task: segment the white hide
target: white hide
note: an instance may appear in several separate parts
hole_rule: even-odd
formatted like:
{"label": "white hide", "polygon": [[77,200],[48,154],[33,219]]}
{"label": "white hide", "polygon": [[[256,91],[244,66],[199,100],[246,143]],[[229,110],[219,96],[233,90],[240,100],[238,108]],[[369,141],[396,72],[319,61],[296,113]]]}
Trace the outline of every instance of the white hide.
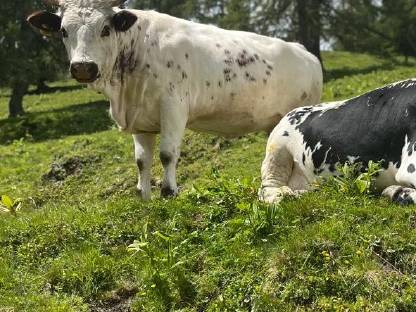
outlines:
{"label": "white hide", "polygon": [[224,30],[213,26],[199,24],[151,11],[128,10],[137,16],[137,22],[126,32],[116,32],[112,30],[109,37],[100,38],[103,27],[110,24],[110,17],[121,10],[104,5],[105,1],[91,0],[65,0],[61,8],[62,24],[70,36],[64,40],[71,62],[93,62],[98,65],[100,78],[89,86],[103,93],[110,99],[112,116],[122,130],[135,136],[136,153],[145,173],[141,175],[139,185],[143,198],[150,198],[150,159],[153,148],[153,134],[161,133],[161,151],[164,161],[165,176],[163,186],[176,193],[175,167],[180,153],[180,146],[185,128],[229,136],[237,136],[255,131],[272,129],[286,113],[299,106],[312,105],[319,102],[322,90],[322,72],[320,62],[301,45],[245,32]]}
{"label": "white hide", "polygon": [[[98,64],[101,78],[91,86],[103,92],[111,99],[113,116],[123,130],[133,133],[144,131],[160,131],[160,120],[157,107],[164,102],[173,102],[187,112],[186,118],[189,128],[199,130],[231,135],[240,135],[247,132],[266,129],[276,124],[276,120],[290,110],[301,105],[317,103],[320,99],[322,86],[322,75],[319,61],[300,45],[250,33],[223,30],[217,27],[198,24],[150,11],[133,11],[138,17],[137,23],[126,33],[112,33],[110,38],[100,38],[100,32],[107,23],[106,18],[112,11],[116,12],[118,9],[67,6],[62,9],[63,13],[63,24],[70,37],[64,40],[72,62],[81,61],[92,61]],[[134,51],[137,63],[132,73],[126,74],[124,84],[115,76],[114,69],[118,53],[124,46],[128,52]],[[225,61],[230,56],[234,59],[246,50],[248,57],[258,56],[254,63],[241,67],[234,61],[229,67]],[[229,82],[224,81],[224,71],[228,67],[238,76]],[[131,40],[136,41],[130,50]],[[167,63],[172,61],[172,65],[169,69]],[[149,118],[141,118],[144,114]],[[174,91],[170,88],[173,83]],[[255,82],[249,81],[253,77]]]}

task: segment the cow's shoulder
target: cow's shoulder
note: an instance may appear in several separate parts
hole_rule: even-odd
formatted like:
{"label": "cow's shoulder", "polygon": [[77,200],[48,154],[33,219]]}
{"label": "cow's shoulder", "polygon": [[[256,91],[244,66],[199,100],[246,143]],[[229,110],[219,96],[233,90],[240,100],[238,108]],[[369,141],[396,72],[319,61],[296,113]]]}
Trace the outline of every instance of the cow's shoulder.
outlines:
{"label": "cow's shoulder", "polygon": [[312,106],[306,106],[297,108],[293,110],[286,115],[284,119],[291,125],[296,127],[303,123],[308,119],[314,116],[318,116],[329,110],[335,110],[345,103],[344,101],[338,101],[335,102],[322,103],[318,105]]}

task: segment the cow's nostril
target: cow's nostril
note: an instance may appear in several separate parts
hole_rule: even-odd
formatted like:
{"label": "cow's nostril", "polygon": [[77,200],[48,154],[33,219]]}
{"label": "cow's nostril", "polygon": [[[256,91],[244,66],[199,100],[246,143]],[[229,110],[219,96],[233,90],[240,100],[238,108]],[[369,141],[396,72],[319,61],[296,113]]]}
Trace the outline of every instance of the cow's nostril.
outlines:
{"label": "cow's nostril", "polygon": [[96,80],[98,76],[98,65],[92,62],[77,62],[71,64],[70,69],[71,75],[76,79],[81,82],[92,82]]}
{"label": "cow's nostril", "polygon": [[72,74],[76,74],[76,73],[80,72],[80,71],[82,64],[83,63],[75,63],[71,64],[70,70]]}
{"label": "cow's nostril", "polygon": [[98,67],[95,63],[91,63],[90,65],[89,63],[87,68],[89,69],[87,69],[89,73],[96,75],[98,71]]}

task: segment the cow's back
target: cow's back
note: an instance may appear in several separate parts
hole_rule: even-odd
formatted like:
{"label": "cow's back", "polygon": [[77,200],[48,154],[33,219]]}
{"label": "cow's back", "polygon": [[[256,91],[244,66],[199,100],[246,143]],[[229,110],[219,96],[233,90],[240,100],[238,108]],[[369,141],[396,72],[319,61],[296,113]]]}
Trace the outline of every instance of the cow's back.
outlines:
{"label": "cow's back", "polygon": [[155,13],[155,26],[161,35],[159,41],[161,55],[160,62],[164,68],[166,82],[175,90],[171,96],[185,103],[189,109],[188,127],[195,130],[212,132],[228,135],[240,135],[248,132],[273,128],[284,115],[295,107],[319,103],[322,91],[322,72],[320,62],[299,44],[246,32],[225,30],[214,26],[199,24]]}

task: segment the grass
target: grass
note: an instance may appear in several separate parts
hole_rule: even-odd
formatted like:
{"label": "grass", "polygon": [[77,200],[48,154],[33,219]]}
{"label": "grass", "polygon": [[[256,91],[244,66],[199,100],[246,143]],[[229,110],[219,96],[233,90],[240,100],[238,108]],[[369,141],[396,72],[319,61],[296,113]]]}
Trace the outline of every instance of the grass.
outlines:
{"label": "grass", "polygon": [[[0,94],[0,193],[21,201],[21,208],[15,216],[7,213],[0,215],[0,311],[9,308],[18,311],[248,311],[416,311],[416,207],[400,207],[378,197],[340,191],[334,184],[325,184],[319,190],[296,200],[287,198],[277,207],[266,206],[256,201],[260,167],[267,138],[265,134],[254,134],[238,139],[228,140],[205,134],[187,133],[177,177],[183,190],[177,199],[159,200],[156,187],[153,202],[145,203],[138,200],[135,188],[137,171],[134,165],[131,137],[117,131],[107,112],[108,106],[103,97],[70,81],[53,83],[53,92],[40,95],[32,94],[25,98],[26,117],[6,120],[7,89]],[[330,100],[350,97],[392,81],[413,77],[413,68],[398,61],[340,52],[324,53],[327,76],[324,99]],[[154,184],[158,185],[162,172],[160,164],[155,157]]]}

